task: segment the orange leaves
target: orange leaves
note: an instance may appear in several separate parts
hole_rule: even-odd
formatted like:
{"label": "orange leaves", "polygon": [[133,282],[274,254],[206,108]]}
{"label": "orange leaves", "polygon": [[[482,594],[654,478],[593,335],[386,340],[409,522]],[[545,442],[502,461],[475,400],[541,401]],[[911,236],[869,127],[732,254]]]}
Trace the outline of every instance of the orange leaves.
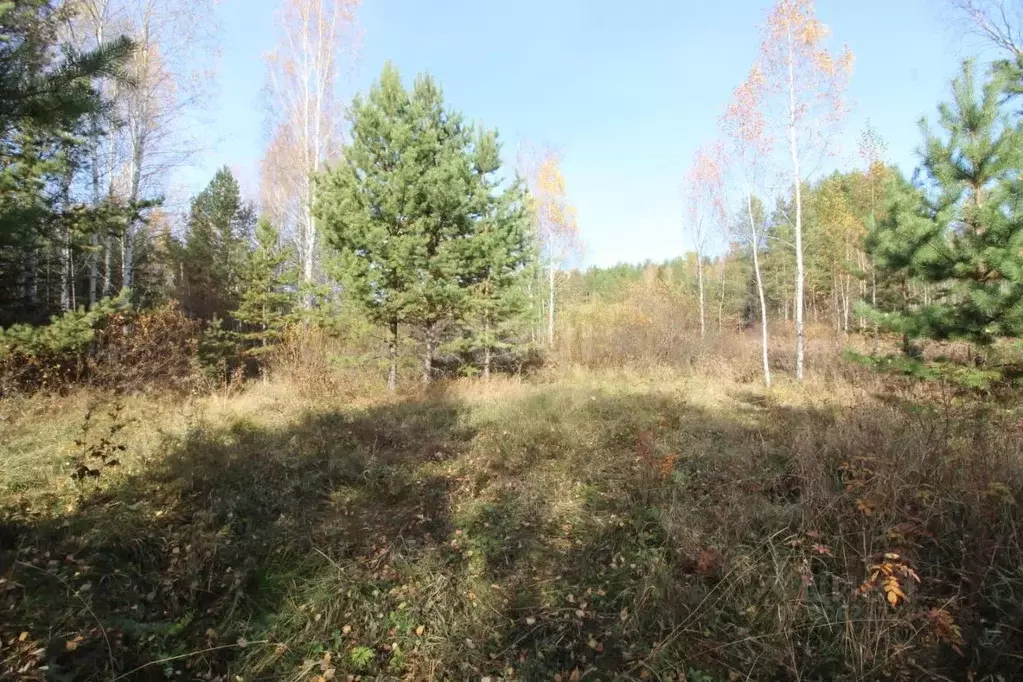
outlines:
{"label": "orange leaves", "polygon": [[786,117],[789,125],[799,125],[806,119],[836,122],[845,111],[842,99],[853,64],[853,55],[847,46],[835,54],[824,45],[829,34],[829,28],[817,19],[813,0],[778,0],[768,18],[761,47],[759,62],[764,71],[765,88],[784,94]]}
{"label": "orange leaves", "polygon": [[719,121],[720,128],[729,141],[729,155],[738,166],[749,184],[755,180],[759,166],[771,152],[773,145],[773,138],[769,133],[763,107],[765,92],[764,74],[759,65],[754,65],[746,79],[734,91],[724,114]]}
{"label": "orange leaves", "polygon": [[661,478],[665,480],[670,476],[673,471],[678,458],[678,455],[674,453],[669,453],[662,458],[658,464],[658,472]]}
{"label": "orange leaves", "polygon": [[948,644],[953,650],[961,656],[963,655],[962,647],[964,643],[960,628],[956,623],[952,615],[946,609],[932,609],[925,614],[931,626],[932,632],[938,641]]}
{"label": "orange leaves", "polygon": [[910,581],[919,583],[920,579],[916,573],[900,555],[895,553],[885,553],[880,563],[869,566],[870,575],[858,588],[857,593],[863,595],[879,586],[888,603],[893,609],[908,598],[902,587]]}
{"label": "orange leaves", "polygon": [[669,453],[659,457],[655,452],[656,446],[656,438],[652,431],[643,431],[638,436],[635,450],[637,459],[653,469],[662,480],[666,480],[674,470],[679,456],[675,453]]}

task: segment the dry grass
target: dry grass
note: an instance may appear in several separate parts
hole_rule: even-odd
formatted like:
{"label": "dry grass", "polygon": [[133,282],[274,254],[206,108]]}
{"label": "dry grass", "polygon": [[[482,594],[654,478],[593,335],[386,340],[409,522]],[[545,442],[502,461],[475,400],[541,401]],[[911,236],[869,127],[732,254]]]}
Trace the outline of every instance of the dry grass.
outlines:
{"label": "dry grass", "polygon": [[[798,385],[781,375],[770,392],[723,352],[695,363],[594,368],[567,361],[534,380],[460,381],[397,400],[368,391],[356,398],[326,381],[318,392],[305,375],[251,384],[242,391],[187,399],[144,395],[127,402],[115,441],[127,445],[118,465],[83,483],[70,481],[82,417],[89,405],[108,405],[102,393],[7,401],[2,408],[5,471],[0,474],[0,610],[0,670],[29,679],[63,675],[85,680],[138,679],[427,679],[875,679],[882,678],[1013,679],[1023,672],[1023,550],[1020,546],[1023,444],[1018,412],[882,380],[827,358],[817,340],[811,381]],[[734,351],[757,367],[755,344]],[[861,591],[876,565],[882,577]],[[102,408],[92,437],[103,433]]]}

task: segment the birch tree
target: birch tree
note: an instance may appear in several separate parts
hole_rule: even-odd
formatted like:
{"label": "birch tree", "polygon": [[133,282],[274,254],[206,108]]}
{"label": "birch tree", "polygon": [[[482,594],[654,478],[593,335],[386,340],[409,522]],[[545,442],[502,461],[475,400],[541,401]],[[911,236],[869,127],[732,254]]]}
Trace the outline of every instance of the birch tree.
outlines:
{"label": "birch tree", "polygon": [[[80,50],[103,50],[110,40],[116,38],[114,0],[75,0],[69,13],[68,32],[68,42]],[[105,130],[113,126],[113,118],[107,113],[96,111],[91,114],[89,124],[89,142],[90,200],[93,207],[98,207],[111,193],[107,184],[112,180],[115,160],[115,138]],[[98,300],[101,253],[109,259],[106,236],[95,230],[89,237],[90,251],[87,262],[88,272],[87,296],[90,310]],[[112,100],[112,93],[116,85],[106,79],[99,79],[94,86],[105,99]]]}
{"label": "birch tree", "polygon": [[318,240],[317,222],[313,210],[316,199],[314,177],[341,153],[343,109],[340,93],[340,77],[352,63],[357,51],[356,14],[360,0],[283,0],[277,15],[278,42],[267,60],[268,71],[267,84],[271,137],[262,165],[262,188],[264,208],[275,222],[291,232],[299,259],[303,284],[309,285],[315,281]]}
{"label": "birch tree", "polygon": [[724,213],[721,193],[722,185],[721,150],[720,146],[698,148],[685,179],[686,226],[695,246],[701,337],[706,335],[706,317],[704,263],[711,234],[715,226],[723,224]]}
{"label": "birch tree", "polygon": [[840,52],[832,53],[824,45],[829,30],[816,17],[813,0],[778,0],[768,18],[760,51],[759,66],[764,75],[764,82],[780,111],[778,119],[788,136],[791,178],[793,192],[795,257],[796,263],[794,315],[796,331],[796,376],[800,381],[804,375],[805,337],[804,316],[804,287],[805,277],[802,214],[803,210],[802,185],[806,178],[809,158],[824,153],[835,126],[844,114],[843,97],[851,71],[853,56],[847,47]]}
{"label": "birch tree", "polygon": [[762,181],[763,166],[773,147],[761,106],[764,93],[763,75],[758,67],[754,67],[745,81],[735,89],[721,122],[721,126],[728,141],[728,155],[741,185],[747,223],[749,244],[751,250],[761,317],[761,350],[764,379],[766,386],[770,387],[771,379],[768,350],[769,342],[768,318],[763,276],[760,263],[761,235],[754,213],[754,196],[758,183]]}
{"label": "birch tree", "polygon": [[565,181],[557,156],[548,147],[533,157],[532,167],[527,175],[529,182],[532,198],[537,242],[547,277],[547,295],[546,314],[547,330],[546,339],[549,347],[553,347],[555,340],[555,318],[557,273],[568,258],[580,248],[576,210],[568,199]]}
{"label": "birch tree", "polygon": [[[212,92],[218,33],[214,0],[72,0],[74,42],[100,49],[114,36],[128,35],[136,46],[125,68],[126,80],[109,82],[105,93],[114,103],[113,109],[105,119],[98,114],[92,119],[91,200],[95,205],[112,198],[133,207],[160,198],[167,189],[167,180],[172,170],[187,163],[199,147],[188,129]],[[105,245],[93,244],[104,253],[103,295],[113,294],[112,251],[119,251],[121,289],[132,288],[136,258],[135,249],[143,219],[138,215],[125,223],[119,235],[111,236]],[[90,265],[90,302],[94,302],[99,278],[97,257]]]}

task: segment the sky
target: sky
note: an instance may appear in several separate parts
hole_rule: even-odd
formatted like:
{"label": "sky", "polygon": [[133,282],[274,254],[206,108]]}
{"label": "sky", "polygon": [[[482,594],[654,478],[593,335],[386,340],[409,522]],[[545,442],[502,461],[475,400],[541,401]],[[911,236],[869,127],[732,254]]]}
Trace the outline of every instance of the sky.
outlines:
{"label": "sky", "polygon": [[[360,55],[340,84],[345,97],[369,88],[389,59],[407,80],[426,70],[442,85],[447,105],[499,132],[510,169],[521,141],[550,145],[560,154],[569,197],[577,208],[585,265],[666,260],[693,248],[684,230],[682,179],[698,146],[716,139],[717,123],[734,87],[746,77],[759,45],[759,29],[769,9],[769,0],[635,0],[519,0],[515,3],[472,0],[364,0],[359,17],[363,37]],[[831,28],[830,47],[848,44],[856,58],[848,95],[851,107],[832,155],[819,169],[857,165],[857,140],[868,119],[888,144],[888,158],[909,173],[916,167],[920,117],[933,115],[970,46],[950,23],[940,0],[818,0],[818,17]],[[251,197],[256,195],[259,162],[266,144],[264,99],[265,56],[274,46],[273,15],[281,0],[222,0],[219,10],[222,34],[217,94],[204,116],[204,151],[175,180],[185,192],[199,191],[219,166],[230,165]]]}

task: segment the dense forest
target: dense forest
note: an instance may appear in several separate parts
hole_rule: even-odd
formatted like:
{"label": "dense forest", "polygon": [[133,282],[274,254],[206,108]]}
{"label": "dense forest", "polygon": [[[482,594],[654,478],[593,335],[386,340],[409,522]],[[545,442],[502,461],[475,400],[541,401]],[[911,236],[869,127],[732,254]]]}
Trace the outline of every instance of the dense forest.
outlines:
{"label": "dense forest", "polygon": [[348,102],[335,84],[360,41],[358,0],[282,0],[266,68],[267,142],[258,171],[258,198],[226,164],[181,207],[167,197],[167,175],[192,163],[198,143],[189,134],[216,56],[215,4],[204,0],[0,0],[0,434],[0,679],[434,680],[1012,679],[1021,673],[1023,526],[1019,394],[1023,363],[1023,8],[1017,0],[947,0],[948,21],[982,40],[983,58],[966,60],[920,125],[918,168],[901,168],[889,158],[883,132],[868,124],[851,163],[830,153],[852,106],[853,52],[834,41],[811,0],[777,0],[763,18],[756,58],[716,117],[716,134],[680,165],[684,212],[678,218],[681,257],[603,267],[585,266],[586,227],[574,206],[564,155],[549,145],[507,146],[499,132],[447,100],[437,77],[400,73],[392,63]]}

